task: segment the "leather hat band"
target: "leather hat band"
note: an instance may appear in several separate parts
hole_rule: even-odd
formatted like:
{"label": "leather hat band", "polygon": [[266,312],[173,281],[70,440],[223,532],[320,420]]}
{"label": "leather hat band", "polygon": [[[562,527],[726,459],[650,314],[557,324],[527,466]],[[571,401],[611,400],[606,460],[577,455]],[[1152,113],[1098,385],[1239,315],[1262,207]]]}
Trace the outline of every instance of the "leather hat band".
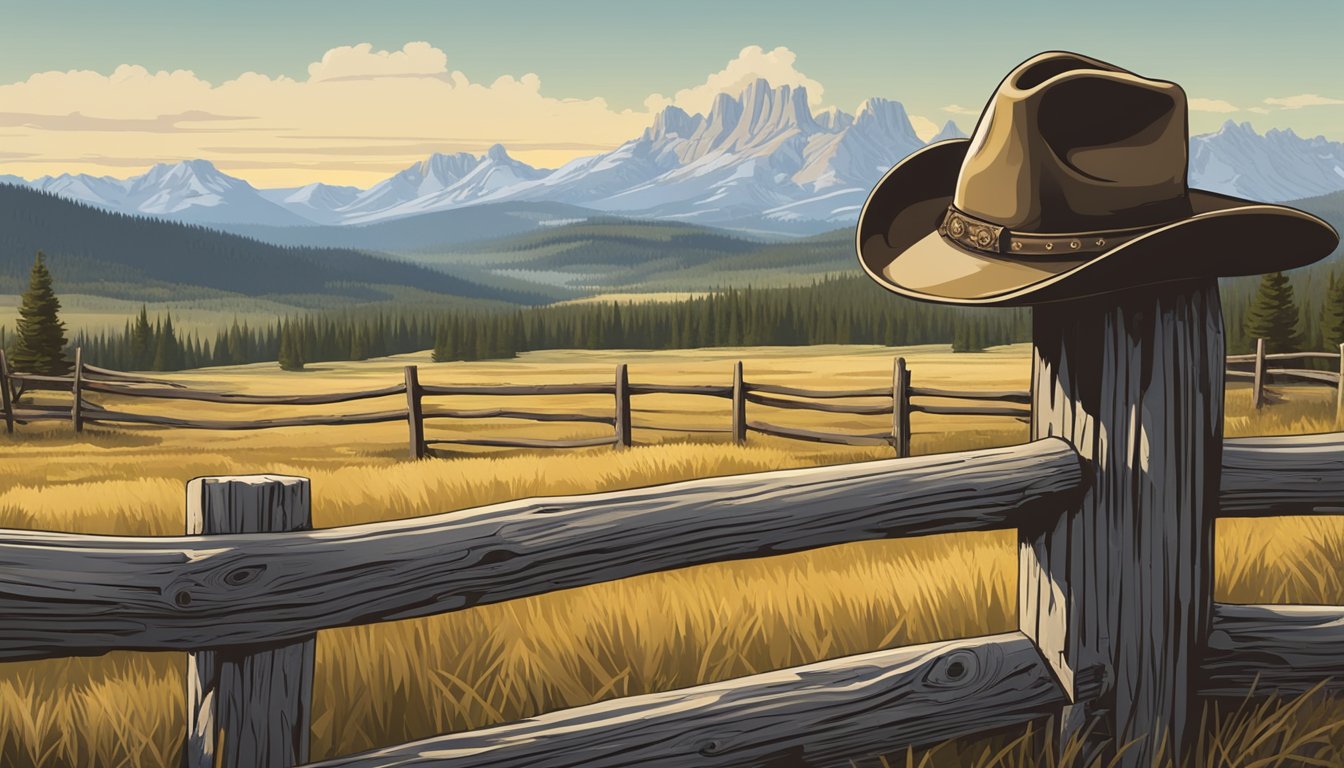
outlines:
{"label": "leather hat band", "polygon": [[984,253],[1014,256],[1034,256],[1061,258],[1105,252],[1151,231],[1163,225],[1143,227],[1067,233],[1051,233],[1017,232],[970,215],[950,205],[938,230],[941,236],[960,246]]}

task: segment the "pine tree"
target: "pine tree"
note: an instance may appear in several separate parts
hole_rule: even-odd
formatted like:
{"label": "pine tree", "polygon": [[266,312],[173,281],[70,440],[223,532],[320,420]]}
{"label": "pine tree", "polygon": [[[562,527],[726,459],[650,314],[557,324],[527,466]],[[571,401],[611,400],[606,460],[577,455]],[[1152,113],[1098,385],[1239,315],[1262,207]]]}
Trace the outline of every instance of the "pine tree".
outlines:
{"label": "pine tree", "polygon": [[173,371],[182,369],[182,353],[171,321],[171,317],[169,314],[158,328],[156,335],[155,351],[151,368],[156,371]]}
{"label": "pine tree", "polygon": [[302,351],[302,343],[299,337],[299,332],[287,319],[283,324],[279,333],[278,363],[282,370],[291,371],[303,370],[305,362]]}
{"label": "pine tree", "polygon": [[1262,276],[1257,294],[1246,315],[1245,330],[1249,339],[1265,338],[1267,352],[1276,353],[1298,351],[1301,345],[1301,336],[1298,330],[1299,310],[1294,299],[1293,290],[1288,278],[1281,272],[1273,272]]}
{"label": "pine tree", "polygon": [[1337,278],[1333,272],[1329,279],[1329,283],[1322,307],[1321,320],[1321,330],[1324,342],[1332,349],[1344,343],[1344,277]]}
{"label": "pine tree", "polygon": [[71,372],[73,365],[63,356],[67,342],[64,325],[59,318],[60,303],[54,293],[52,277],[44,262],[44,254],[38,250],[30,275],[29,285],[21,298],[10,367],[16,371],[61,377]]}

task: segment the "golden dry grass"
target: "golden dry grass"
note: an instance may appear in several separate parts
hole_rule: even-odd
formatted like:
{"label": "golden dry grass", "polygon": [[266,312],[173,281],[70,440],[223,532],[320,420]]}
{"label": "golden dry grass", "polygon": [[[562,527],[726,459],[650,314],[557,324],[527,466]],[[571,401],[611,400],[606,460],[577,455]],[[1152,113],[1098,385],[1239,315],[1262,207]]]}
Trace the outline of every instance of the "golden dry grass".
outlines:
{"label": "golden dry grass", "polygon": [[[767,559],[719,564],[629,579],[430,618],[321,632],[318,637],[313,709],[313,758],[322,758],[624,695],[680,687],[886,647],[999,631],[1015,626],[1015,548],[1011,532],[862,543]],[[883,449],[836,449],[753,437],[751,446],[674,441],[620,452],[601,449],[555,453],[492,452],[445,461],[403,462],[404,426],[381,425],[218,435],[174,430],[92,432],[76,439],[59,426],[0,442],[0,526],[161,536],[182,531],[183,482],[195,475],[271,471],[312,477],[316,525],[329,526],[447,511],[528,496],[600,491],[714,475],[878,458]],[[0,765],[149,766],[174,764],[183,729],[183,655],[116,653],[101,657],[0,665]],[[890,350],[840,347],[803,350],[702,350],[680,353],[553,353],[509,362],[425,367],[421,379],[432,382],[603,381],[617,360],[631,360],[633,380],[699,383],[726,377],[730,361],[746,357],[748,378],[804,386],[876,386],[890,377]],[[1337,518],[1219,522],[1217,595],[1233,602],[1344,602],[1339,565],[1344,548],[1344,523]],[[1239,765],[1282,753],[1341,754],[1344,706],[1316,696],[1283,717],[1281,708],[1240,717],[1212,716],[1208,730],[1238,760],[1207,765]],[[333,391],[395,381],[405,357],[291,375],[260,367],[193,372],[181,378],[206,386],[251,391]],[[904,350],[919,383],[944,386],[1025,387],[1025,349],[1019,346],[980,355],[952,355],[942,350]],[[1332,427],[1333,400],[1320,389],[1290,391],[1287,402],[1253,415],[1244,389],[1228,393],[1228,435],[1320,431]],[[944,417],[916,422],[916,453],[1019,442],[1027,431],[1010,420]],[[1034,765],[1024,743],[1001,736],[945,745],[927,756],[929,765]],[[723,419],[700,400],[657,396],[663,402],[639,417],[661,423]],[[768,416],[783,424],[875,432],[883,420],[789,413]],[[509,434],[585,434],[585,427],[472,423],[470,429]],[[1328,730],[1294,747],[1293,740],[1319,726]],[[571,407],[610,408],[600,397]],[[907,755],[875,760],[905,765]]]}

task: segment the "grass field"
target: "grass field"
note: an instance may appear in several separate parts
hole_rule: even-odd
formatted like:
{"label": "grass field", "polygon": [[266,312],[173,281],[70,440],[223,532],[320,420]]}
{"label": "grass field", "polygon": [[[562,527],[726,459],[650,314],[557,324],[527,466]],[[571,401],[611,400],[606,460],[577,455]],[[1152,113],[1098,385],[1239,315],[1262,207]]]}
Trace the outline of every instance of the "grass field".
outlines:
{"label": "grass field", "polygon": [[[318,637],[312,733],[314,760],[613,697],[680,687],[885,647],[1007,630],[1015,625],[1015,537],[1009,532],[872,542],[656,574],[418,620],[321,632]],[[508,452],[484,450],[446,460],[407,462],[404,424],[237,433],[94,429],[76,438],[61,424],[0,440],[0,526],[162,536],[182,532],[184,482],[197,475],[278,472],[312,477],[315,525],[323,527],[449,511],[521,497],[617,489],[704,476],[883,458],[885,449],[832,448],[752,436],[749,446],[732,446],[716,435],[689,440],[675,433],[636,431],[637,442],[663,442],[623,451]],[[632,382],[727,383],[732,361],[743,358],[748,380],[816,387],[881,386],[889,382],[893,355],[907,356],[916,385],[1025,389],[1028,373],[1025,345],[969,355],[933,348],[830,347],[666,352],[553,352],[528,354],[515,361],[433,365],[424,355],[345,364],[286,374],[269,365],[195,371],[175,377],[194,386],[253,392],[339,391],[395,383],[405,363],[421,364],[421,381],[433,383],[591,382],[610,380],[616,362],[629,362]],[[0,765],[174,765],[183,733],[183,654],[114,653],[103,657],[0,665]],[[1344,521],[1335,518],[1219,522],[1217,598],[1234,602],[1344,602]],[[1205,765],[1337,765],[1344,761],[1344,703],[1313,697],[1241,713],[1210,709]],[[1314,432],[1333,429],[1333,395],[1322,389],[1289,390],[1284,403],[1254,414],[1246,389],[1228,394],[1228,436]],[[1027,429],[1011,419],[915,415],[913,451],[925,453],[1023,441]],[[726,401],[661,395],[636,398],[635,424],[728,425]],[[1004,736],[945,745],[927,755],[929,765],[1034,765],[1023,744]],[[429,432],[563,437],[597,435],[604,426],[479,422],[436,424]],[[761,410],[751,416],[790,426],[878,432],[884,419]],[[203,417],[254,418],[295,412],[277,408],[141,403],[135,408]],[[609,413],[611,397],[514,398],[509,406]],[[875,758],[867,764],[919,765],[921,755]],[[450,398],[444,404],[483,407],[483,398]],[[396,404],[356,403],[349,410],[393,408]]]}

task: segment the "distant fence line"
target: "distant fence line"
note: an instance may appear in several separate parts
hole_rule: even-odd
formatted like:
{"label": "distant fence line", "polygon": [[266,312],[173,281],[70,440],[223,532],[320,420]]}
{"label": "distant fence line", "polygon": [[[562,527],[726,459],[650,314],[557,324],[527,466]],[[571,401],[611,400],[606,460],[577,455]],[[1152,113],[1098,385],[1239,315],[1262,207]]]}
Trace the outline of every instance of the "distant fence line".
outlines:
{"label": "distant fence line", "polygon": [[[264,395],[208,391],[85,364],[77,348],[75,371],[69,376],[47,376],[9,372],[0,351],[0,390],[4,390],[3,408],[7,432],[13,432],[15,423],[68,420],[77,432],[87,423],[216,430],[246,430],[293,427],[407,422],[409,456],[423,459],[435,446],[472,446],[525,448],[573,448],[612,445],[618,447],[632,446],[634,430],[730,434],[735,443],[745,443],[750,432],[795,440],[856,446],[891,446],[899,458],[910,455],[910,414],[1005,416],[1028,420],[1030,397],[1026,391],[965,391],[911,386],[911,373],[903,357],[895,358],[891,387],[821,390],[745,381],[742,361],[734,364],[731,382],[723,385],[630,383],[627,363],[618,364],[611,384],[451,385],[421,384],[417,365],[404,366],[404,382],[376,389],[311,395]],[[307,406],[344,403],[404,395],[405,407],[385,411],[243,420],[193,419],[113,410],[87,399],[88,394],[226,404]],[[424,423],[431,419],[518,419],[539,422],[593,423],[612,426],[612,435],[562,440],[515,437],[425,438]],[[653,394],[703,396],[730,400],[731,421],[727,426],[633,424],[632,397]],[[611,415],[530,411],[497,407],[478,409],[425,408],[425,399],[440,396],[547,396],[552,395],[612,395],[615,401]],[[890,415],[891,428],[880,432],[856,434],[806,429],[747,419],[747,403],[773,408],[856,415]],[[23,390],[68,391],[73,395],[71,405],[16,405],[9,395],[14,383]],[[960,401],[956,404],[918,402],[926,398]],[[874,403],[832,402],[855,399],[878,400]]]}
{"label": "distant fence line", "polygon": [[[420,383],[418,366],[405,366],[403,382],[375,389],[310,395],[265,395],[199,390],[174,382],[111,370],[83,363],[81,350],[75,349],[75,368],[70,376],[48,376],[10,372],[0,349],[0,404],[7,432],[13,433],[15,424],[42,421],[69,421],[76,432],[86,423],[214,430],[239,430],[407,422],[409,456],[423,459],[434,447],[571,448],[633,445],[633,430],[727,434],[740,445],[751,432],[787,439],[854,446],[891,446],[898,457],[910,456],[910,414],[998,416],[1029,420],[1030,393],[1024,390],[953,390],[913,385],[906,359],[895,358],[891,387],[824,390],[745,381],[742,362],[735,363],[731,382],[723,385],[630,383],[627,364],[618,364],[612,384],[439,385]],[[371,412],[240,420],[192,419],[112,410],[86,398],[91,393],[133,398],[183,400],[221,404],[314,406],[404,396],[405,407]],[[1265,339],[1258,339],[1254,354],[1226,356],[1227,364],[1253,363],[1251,372],[1228,367],[1227,376],[1252,379],[1253,401],[1257,410],[1269,402],[1265,382],[1270,375],[1335,385],[1337,413],[1344,413],[1344,343],[1338,352],[1265,353]],[[425,439],[424,424],[429,419],[502,419],[611,425],[612,435],[569,439],[469,437]],[[730,400],[731,420],[728,426],[634,424],[631,397],[654,394],[703,396]],[[552,395],[612,395],[615,401],[611,415],[533,411],[496,407],[476,409],[425,408],[425,399],[440,396],[547,396]],[[854,415],[890,415],[890,429],[858,434],[807,429],[748,419],[747,403],[773,408]],[[22,390],[70,391],[71,405],[17,405],[10,394],[13,383]],[[1267,366],[1270,361],[1323,359],[1339,361],[1339,371]],[[875,402],[830,402],[856,399],[879,400]]]}
{"label": "distant fence line", "polygon": [[[1336,415],[1344,414],[1344,343],[1340,343],[1338,352],[1301,352],[1265,354],[1265,339],[1261,338],[1256,340],[1256,352],[1251,354],[1227,356],[1227,363],[1253,363],[1253,371],[1228,369],[1227,376],[1252,379],[1253,402],[1256,409],[1262,408],[1267,402],[1265,381],[1268,374],[1336,385]],[[1338,371],[1325,371],[1303,368],[1267,368],[1267,361],[1307,360],[1322,359],[1338,361]]]}

